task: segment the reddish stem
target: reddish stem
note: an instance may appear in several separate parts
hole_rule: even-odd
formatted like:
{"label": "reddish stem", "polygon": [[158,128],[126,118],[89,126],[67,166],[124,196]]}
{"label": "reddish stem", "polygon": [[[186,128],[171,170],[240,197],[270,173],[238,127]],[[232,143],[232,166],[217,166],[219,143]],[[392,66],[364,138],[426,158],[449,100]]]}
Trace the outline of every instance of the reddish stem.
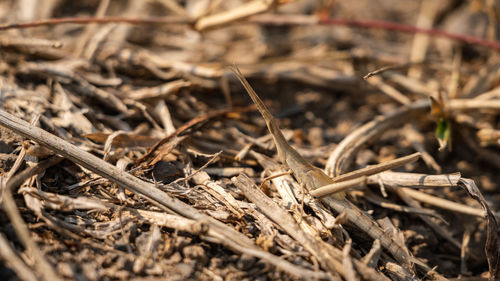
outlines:
{"label": "reddish stem", "polygon": [[354,20],[338,18],[330,18],[326,19],[320,19],[318,23],[326,25],[337,25],[353,27],[370,28],[374,28],[387,30],[391,30],[408,33],[418,33],[427,34],[433,37],[441,37],[472,44],[478,45],[497,50],[500,50],[500,42],[496,41],[492,41],[476,37],[435,29],[420,28],[415,26],[385,21],[367,20]]}
{"label": "reddish stem", "polygon": [[427,34],[433,37],[442,37],[470,44],[482,46],[500,51],[500,42],[496,41],[492,41],[476,37],[454,33],[436,29],[419,28],[415,26],[392,22],[372,20],[355,20],[339,18],[318,18],[313,16],[295,15],[262,14],[254,16],[249,20],[254,23],[273,25],[314,25],[318,24],[327,25],[331,25],[366,28],[372,28],[397,31],[408,33],[418,33]]}

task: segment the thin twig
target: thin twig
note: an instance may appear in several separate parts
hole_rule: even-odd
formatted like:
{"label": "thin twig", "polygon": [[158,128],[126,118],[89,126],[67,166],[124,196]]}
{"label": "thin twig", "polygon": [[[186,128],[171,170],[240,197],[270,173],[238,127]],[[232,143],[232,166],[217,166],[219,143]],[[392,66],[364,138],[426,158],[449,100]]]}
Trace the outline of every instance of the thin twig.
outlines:
{"label": "thin twig", "polygon": [[18,23],[8,23],[0,25],[0,30],[17,29],[31,28],[35,27],[56,25],[63,24],[86,24],[97,23],[101,24],[110,23],[143,24],[153,25],[170,24],[192,24],[194,20],[184,17],[170,16],[168,17],[158,17],[138,18],[116,17],[79,17],[57,18],[50,19],[30,22]]}
{"label": "thin twig", "polygon": [[177,179],[175,182],[182,181],[188,181],[202,171],[207,167],[213,163],[218,160],[218,158],[222,153],[223,152],[222,150],[214,154],[213,155],[211,158],[198,169],[186,177]]}

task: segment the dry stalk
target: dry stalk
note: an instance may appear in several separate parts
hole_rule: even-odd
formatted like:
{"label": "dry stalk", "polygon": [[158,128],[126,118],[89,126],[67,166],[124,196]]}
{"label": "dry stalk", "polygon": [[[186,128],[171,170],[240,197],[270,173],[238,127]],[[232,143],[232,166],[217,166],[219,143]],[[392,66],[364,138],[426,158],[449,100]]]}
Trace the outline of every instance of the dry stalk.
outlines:
{"label": "dry stalk", "polygon": [[[2,205],[14,228],[23,246],[32,254],[37,261],[35,264],[35,268],[38,274],[46,281],[55,280],[61,280],[52,267],[45,258],[44,255],[32,239],[28,228],[24,222],[22,217],[16,205],[12,192],[13,189],[21,184],[27,179],[37,174],[51,166],[56,164],[63,159],[59,157],[53,157],[48,160],[25,170],[12,178],[6,182],[2,179],[1,187],[3,192],[2,201]],[[19,158],[22,162],[22,158]],[[27,125],[32,126],[27,123]]]}
{"label": "dry stalk", "polygon": [[0,234],[0,257],[4,262],[7,265],[13,269],[21,280],[28,281],[37,281],[38,279],[31,269],[29,268],[17,254],[3,234]]}

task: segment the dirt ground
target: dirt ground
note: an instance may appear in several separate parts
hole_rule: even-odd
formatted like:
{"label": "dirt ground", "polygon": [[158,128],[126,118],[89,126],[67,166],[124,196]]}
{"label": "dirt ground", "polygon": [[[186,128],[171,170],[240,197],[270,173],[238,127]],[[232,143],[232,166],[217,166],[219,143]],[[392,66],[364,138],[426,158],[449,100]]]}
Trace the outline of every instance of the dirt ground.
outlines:
{"label": "dirt ground", "polygon": [[[500,248],[498,220],[500,213],[500,89],[500,4],[492,0],[401,1],[269,0],[126,0],[0,0],[0,280],[455,280],[492,280],[500,276]],[[313,174],[294,171],[295,153],[280,156],[266,123],[234,73],[237,66],[278,121],[284,137],[304,159],[327,173],[331,187],[347,194],[346,199],[327,199],[338,195],[318,195]],[[363,211],[354,216],[348,209],[339,211],[336,204]],[[362,229],[362,216],[370,220],[369,229]]]}

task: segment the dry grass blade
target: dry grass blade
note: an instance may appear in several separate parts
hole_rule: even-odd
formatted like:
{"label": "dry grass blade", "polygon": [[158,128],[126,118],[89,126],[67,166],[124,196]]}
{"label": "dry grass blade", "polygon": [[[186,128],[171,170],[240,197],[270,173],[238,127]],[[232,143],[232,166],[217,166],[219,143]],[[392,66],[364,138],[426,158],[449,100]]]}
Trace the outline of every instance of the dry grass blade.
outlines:
{"label": "dry grass blade", "polygon": [[403,192],[407,194],[413,198],[421,202],[425,203],[445,209],[464,214],[476,216],[483,218],[486,216],[486,211],[471,207],[444,199],[433,196],[419,191],[407,188],[402,188]]}
{"label": "dry grass blade", "polygon": [[80,197],[74,198],[62,195],[51,193],[45,192],[35,188],[22,187],[18,192],[24,195],[28,194],[37,198],[38,199],[43,199],[44,203],[43,204],[45,208],[49,208],[54,210],[58,210],[66,212],[74,210],[96,210],[105,211],[115,207],[105,203],[99,201],[84,197]]}
{"label": "dry grass blade", "polygon": [[500,272],[500,228],[497,219],[494,215],[483,196],[481,192],[477,187],[473,181],[469,179],[461,179],[460,183],[470,196],[480,203],[486,213],[487,223],[487,237],[485,246],[485,250],[488,262],[489,268],[489,280],[496,280]]}
{"label": "dry grass blade", "polygon": [[365,176],[361,176],[358,178],[337,182],[327,185],[321,187],[317,189],[310,192],[311,195],[315,197],[321,197],[333,194],[339,192],[345,192],[355,187],[361,186],[366,184],[367,177]]}
{"label": "dry grass blade", "polygon": [[274,6],[279,2],[275,0],[254,0],[249,2],[228,11],[222,12],[217,14],[206,16],[201,18],[196,22],[195,27],[197,30],[201,31],[218,26],[231,23],[232,22],[238,20],[260,13],[264,12],[270,9]]}
{"label": "dry grass blade", "polygon": [[460,173],[433,175],[414,173],[394,172],[388,171],[368,177],[368,184],[377,184],[380,180],[384,185],[397,187],[398,186],[414,187],[423,188],[448,187],[457,186],[461,177]]}
{"label": "dry grass blade", "polygon": [[429,209],[412,207],[404,206],[395,204],[383,198],[378,196],[371,192],[372,191],[366,190],[368,191],[363,192],[364,198],[373,203],[385,208],[401,212],[432,216],[439,219],[444,222],[445,221],[438,213],[433,210]]}
{"label": "dry grass blade", "polygon": [[421,156],[421,152],[418,152],[413,154],[382,163],[375,165],[369,166],[365,168],[341,175],[332,179],[335,182],[340,182],[352,179],[363,176],[369,176],[399,167],[418,160]]}
{"label": "dry grass blade", "polygon": [[177,92],[184,88],[187,88],[193,86],[193,83],[188,81],[182,80],[175,80],[155,87],[143,88],[131,91],[126,93],[127,97],[134,100],[153,99],[157,99],[164,98]]}

